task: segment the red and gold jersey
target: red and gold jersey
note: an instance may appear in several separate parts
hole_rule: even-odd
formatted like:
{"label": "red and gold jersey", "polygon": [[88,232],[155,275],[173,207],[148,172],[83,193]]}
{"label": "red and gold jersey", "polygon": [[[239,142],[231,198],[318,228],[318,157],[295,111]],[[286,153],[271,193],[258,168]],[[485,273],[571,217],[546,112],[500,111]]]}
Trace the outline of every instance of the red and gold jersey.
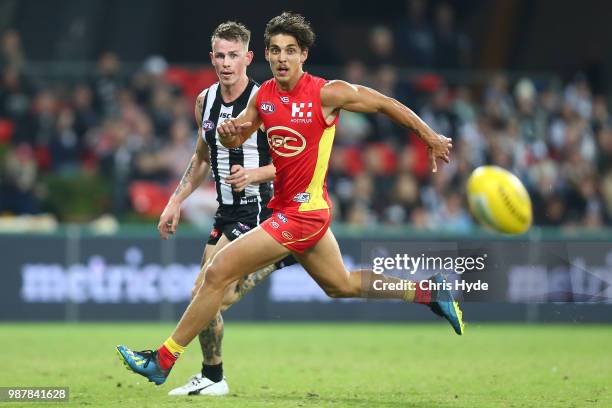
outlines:
{"label": "red and gold jersey", "polygon": [[266,81],[258,90],[256,102],[258,111],[265,128],[272,160],[276,170],[274,185],[274,195],[268,206],[275,209],[296,209],[300,211],[311,211],[331,208],[331,203],[328,197],[326,182],[327,171],[337,122],[337,117],[331,125],[327,125],[323,116],[320,97],[320,89],[327,81],[321,78],[304,73],[292,91],[286,92],[279,89],[274,79]]}

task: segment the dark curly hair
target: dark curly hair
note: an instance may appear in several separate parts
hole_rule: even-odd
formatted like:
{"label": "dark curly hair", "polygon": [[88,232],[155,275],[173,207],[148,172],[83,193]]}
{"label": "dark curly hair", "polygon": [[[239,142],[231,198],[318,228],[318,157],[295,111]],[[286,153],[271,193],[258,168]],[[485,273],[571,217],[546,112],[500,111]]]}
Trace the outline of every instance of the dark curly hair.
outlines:
{"label": "dark curly hair", "polygon": [[232,41],[236,41],[241,42],[248,48],[251,32],[246,26],[241,23],[233,21],[227,21],[220,24],[213,32],[211,39],[211,46],[216,38]]}
{"label": "dark curly hair", "polygon": [[290,35],[295,38],[300,48],[305,49],[311,48],[313,46],[315,39],[315,34],[312,29],[309,22],[301,15],[293,12],[284,12],[280,15],[272,18],[266,25],[264,36],[265,47],[269,48],[270,44],[270,40],[272,36],[280,34]]}

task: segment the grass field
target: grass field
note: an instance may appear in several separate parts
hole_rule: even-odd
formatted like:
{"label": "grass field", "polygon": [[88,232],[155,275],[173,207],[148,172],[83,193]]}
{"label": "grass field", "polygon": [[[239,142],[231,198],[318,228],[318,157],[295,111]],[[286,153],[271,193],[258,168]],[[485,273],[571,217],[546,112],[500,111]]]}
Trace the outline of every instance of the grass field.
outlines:
{"label": "grass field", "polygon": [[[70,386],[70,406],[147,407],[411,407],[580,407],[612,407],[612,326],[566,325],[469,325],[465,336],[457,337],[447,325],[399,324],[244,324],[228,322],[226,326],[224,349],[224,367],[231,389],[230,395],[225,397],[167,397],[167,391],[183,382],[200,367],[199,345],[193,343],[177,365],[165,385],[156,387],[125,369],[114,352],[114,345],[120,343],[136,348],[150,348],[156,346],[169,334],[173,326],[162,324],[0,324],[0,334],[3,346],[0,352],[0,386]],[[59,406],[52,403],[0,403],[0,407]]]}

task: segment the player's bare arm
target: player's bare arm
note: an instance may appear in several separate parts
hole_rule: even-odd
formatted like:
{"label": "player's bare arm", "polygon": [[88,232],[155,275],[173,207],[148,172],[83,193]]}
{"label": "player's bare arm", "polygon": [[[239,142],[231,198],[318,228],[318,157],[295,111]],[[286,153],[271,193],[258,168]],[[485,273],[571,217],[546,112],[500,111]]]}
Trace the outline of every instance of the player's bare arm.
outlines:
{"label": "player's bare arm", "polygon": [[220,124],[217,128],[219,139],[222,145],[228,148],[235,148],[241,146],[250,136],[254,132],[260,127],[262,123],[256,106],[256,92],[251,98],[245,110],[244,110],[235,118],[226,120]]}
{"label": "player's bare arm", "polygon": [[231,185],[234,191],[239,192],[243,190],[250,184],[256,185],[271,181],[275,178],[275,168],[273,164],[266,165],[261,167],[248,169],[236,164],[232,166],[230,170],[231,174],[225,178],[226,182]]}
{"label": "player's bare arm", "polygon": [[203,91],[197,98],[195,106],[195,116],[198,127],[198,138],[195,151],[176,189],[167,204],[160,217],[158,225],[158,230],[162,239],[167,239],[170,235],[175,233],[180,217],[180,207],[182,203],[194,190],[200,186],[210,170],[210,161],[208,147],[202,137],[201,118],[206,91]]}
{"label": "player's bare arm", "polygon": [[384,95],[370,88],[364,86],[351,84],[344,81],[334,80],[322,87],[321,92],[321,101],[325,118],[330,123],[340,109],[356,112],[371,113],[383,113],[399,124],[414,131],[429,148],[432,171],[436,173],[437,169],[436,159],[440,159],[448,163],[450,150],[452,146],[451,139],[438,134],[432,129],[410,109],[393,98]]}

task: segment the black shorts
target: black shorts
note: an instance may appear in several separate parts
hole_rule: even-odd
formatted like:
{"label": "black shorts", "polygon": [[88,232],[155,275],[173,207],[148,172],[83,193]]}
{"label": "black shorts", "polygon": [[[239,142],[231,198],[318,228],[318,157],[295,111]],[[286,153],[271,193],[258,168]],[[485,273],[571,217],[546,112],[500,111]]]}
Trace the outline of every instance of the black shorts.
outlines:
{"label": "black shorts", "polygon": [[[254,228],[271,216],[273,210],[261,203],[250,203],[241,205],[220,205],[215,215],[213,227],[210,233],[208,241],[208,245],[216,245],[223,234],[230,242]],[[292,265],[298,262],[290,255],[276,263],[277,269]]]}
{"label": "black shorts", "polygon": [[210,233],[208,241],[208,245],[216,245],[222,235],[225,235],[230,242],[252,229],[271,216],[273,211],[261,203],[250,203],[242,205],[220,205],[215,215],[213,227]]}

